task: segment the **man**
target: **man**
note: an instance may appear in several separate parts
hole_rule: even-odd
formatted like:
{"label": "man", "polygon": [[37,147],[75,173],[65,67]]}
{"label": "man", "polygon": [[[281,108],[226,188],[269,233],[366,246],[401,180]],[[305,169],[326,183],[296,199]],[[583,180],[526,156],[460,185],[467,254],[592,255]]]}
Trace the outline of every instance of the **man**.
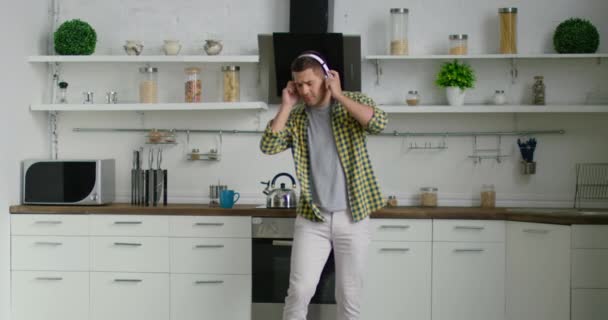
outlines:
{"label": "man", "polygon": [[366,146],[366,133],[381,133],[387,122],[386,114],[375,106],[374,101],[362,94],[342,91],[338,72],[329,69],[324,59],[317,52],[304,52],[291,63],[292,79],[282,91],[282,101],[276,116],[269,122],[259,146],[264,154],[275,154],[291,148],[294,159],[296,174],[300,183],[301,193],[297,208],[289,285],[283,316],[284,320],[306,320],[308,305],[315,291],[322,270],[333,247],[336,272],[336,297],[339,320],[359,319],[363,278],[365,272],[370,239],[369,215],[383,206],[383,200],[372,169]]}

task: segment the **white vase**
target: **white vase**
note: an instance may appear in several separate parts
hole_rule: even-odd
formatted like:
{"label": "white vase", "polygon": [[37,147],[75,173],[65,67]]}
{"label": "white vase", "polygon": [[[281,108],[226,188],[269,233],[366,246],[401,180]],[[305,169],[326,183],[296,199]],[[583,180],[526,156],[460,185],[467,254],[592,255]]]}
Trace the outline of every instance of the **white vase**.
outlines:
{"label": "white vase", "polygon": [[178,40],[164,40],[163,50],[166,56],[167,55],[178,55],[182,47]]}
{"label": "white vase", "polygon": [[454,106],[461,106],[464,104],[464,100],[466,91],[457,87],[446,87],[446,94],[449,105]]}

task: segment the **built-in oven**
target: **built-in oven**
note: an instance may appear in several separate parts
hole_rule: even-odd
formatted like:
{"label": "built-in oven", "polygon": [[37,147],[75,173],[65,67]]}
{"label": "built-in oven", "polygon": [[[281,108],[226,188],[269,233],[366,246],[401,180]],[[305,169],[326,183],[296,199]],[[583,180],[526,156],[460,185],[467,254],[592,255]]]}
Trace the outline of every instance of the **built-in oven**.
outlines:
{"label": "built-in oven", "polygon": [[[289,283],[291,247],[293,239],[295,218],[265,218],[253,217],[252,223],[252,320],[281,320],[286,295]],[[309,320],[327,320],[336,318],[335,293],[335,271],[333,252],[329,257],[323,270],[315,293],[311,301],[307,318]]]}

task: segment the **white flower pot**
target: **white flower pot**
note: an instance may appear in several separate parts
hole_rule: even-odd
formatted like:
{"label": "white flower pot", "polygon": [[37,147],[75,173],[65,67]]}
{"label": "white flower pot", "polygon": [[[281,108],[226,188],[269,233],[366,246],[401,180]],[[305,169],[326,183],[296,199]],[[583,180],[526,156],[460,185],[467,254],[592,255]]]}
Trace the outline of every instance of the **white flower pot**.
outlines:
{"label": "white flower pot", "polygon": [[464,103],[465,94],[465,90],[463,90],[458,87],[446,87],[446,94],[449,105],[454,106],[462,106]]}

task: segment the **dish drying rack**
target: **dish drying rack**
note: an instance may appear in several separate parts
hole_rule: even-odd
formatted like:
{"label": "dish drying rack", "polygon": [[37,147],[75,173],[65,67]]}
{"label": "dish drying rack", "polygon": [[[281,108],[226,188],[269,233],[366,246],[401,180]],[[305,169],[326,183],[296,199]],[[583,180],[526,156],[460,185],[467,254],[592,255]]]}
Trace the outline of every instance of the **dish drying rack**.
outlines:
{"label": "dish drying rack", "polygon": [[576,183],[574,205],[575,208],[581,208],[581,204],[583,201],[596,200],[608,200],[608,163],[578,163],[576,166]]}

